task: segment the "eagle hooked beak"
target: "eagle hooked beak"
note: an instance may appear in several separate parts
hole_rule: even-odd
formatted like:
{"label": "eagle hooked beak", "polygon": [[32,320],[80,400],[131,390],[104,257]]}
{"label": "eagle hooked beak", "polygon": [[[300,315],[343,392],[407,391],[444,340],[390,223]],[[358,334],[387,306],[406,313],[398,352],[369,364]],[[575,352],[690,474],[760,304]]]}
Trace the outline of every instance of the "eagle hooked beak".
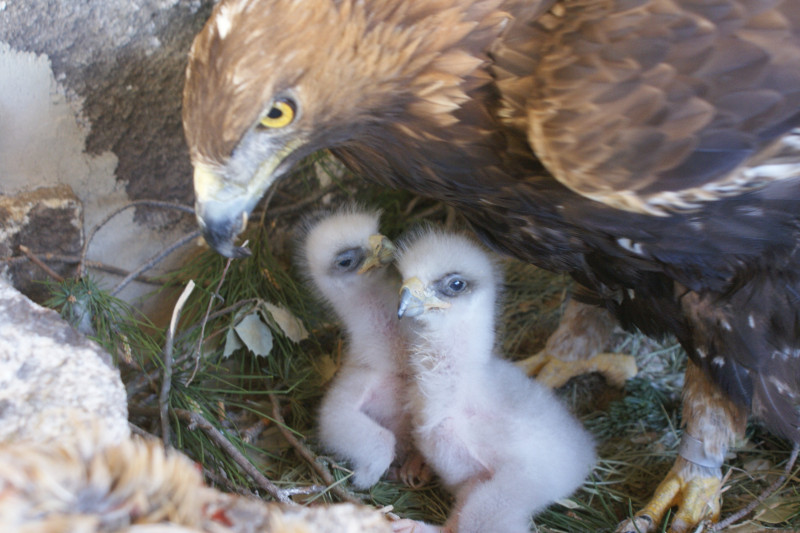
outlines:
{"label": "eagle hooked beak", "polygon": [[246,228],[249,214],[260,197],[252,198],[244,188],[236,187],[225,183],[221,176],[214,169],[202,164],[194,164],[195,213],[206,242],[215,250],[222,255],[230,258],[242,258],[251,255],[250,249],[234,245],[235,238]]}
{"label": "eagle hooked beak", "polygon": [[412,277],[404,282],[400,291],[400,301],[398,307],[398,318],[409,317],[416,317],[431,309],[444,309],[449,308],[451,304],[440,299],[434,294],[432,290],[426,288],[420,279],[416,277]]}
{"label": "eagle hooked beak", "polygon": [[292,165],[286,161],[301,156],[297,150],[305,144],[305,140],[300,136],[274,149],[271,154],[261,161],[247,180],[228,179],[222,167],[200,161],[193,161],[194,169],[195,210],[199,225],[208,244],[225,257],[238,258],[249,256],[250,252],[247,248],[235,246],[235,239],[246,227],[249,215],[266,192]]}
{"label": "eagle hooked beak", "polygon": [[380,234],[376,234],[369,237],[368,241],[369,247],[369,252],[357,273],[360,274],[366,273],[374,268],[385,266],[389,264],[393,261],[396,248],[390,239]]}

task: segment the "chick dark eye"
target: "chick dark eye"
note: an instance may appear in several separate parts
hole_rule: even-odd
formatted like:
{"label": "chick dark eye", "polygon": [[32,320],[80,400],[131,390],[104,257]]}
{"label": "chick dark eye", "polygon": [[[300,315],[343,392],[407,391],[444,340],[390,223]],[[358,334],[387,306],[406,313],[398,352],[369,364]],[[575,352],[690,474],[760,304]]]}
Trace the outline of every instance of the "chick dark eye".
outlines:
{"label": "chick dark eye", "polygon": [[468,286],[468,282],[461,276],[457,274],[451,274],[441,279],[439,283],[439,290],[443,295],[452,297],[464,292]]}
{"label": "chick dark eye", "polygon": [[466,288],[466,282],[462,280],[458,279],[451,281],[449,285],[448,286],[451,291],[456,292],[460,292]]}
{"label": "chick dark eye", "polygon": [[336,256],[333,262],[333,270],[340,272],[349,272],[354,270],[360,266],[364,259],[364,251],[360,248],[352,248],[341,252]]}

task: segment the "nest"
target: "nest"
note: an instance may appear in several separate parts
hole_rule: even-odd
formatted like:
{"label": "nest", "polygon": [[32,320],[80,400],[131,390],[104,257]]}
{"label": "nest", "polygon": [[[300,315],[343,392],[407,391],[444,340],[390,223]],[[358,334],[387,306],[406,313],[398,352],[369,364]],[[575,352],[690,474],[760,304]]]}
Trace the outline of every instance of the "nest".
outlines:
{"label": "nest", "polygon": [[[194,288],[174,310],[175,329],[153,323],[103,290],[91,276],[55,284],[53,304],[67,317],[76,316],[73,302],[91,306],[95,337],[116,357],[129,393],[131,420],[140,433],[162,436],[202,465],[207,482],[225,491],[271,499],[289,499],[305,505],[339,501],[359,502],[380,508],[390,507],[395,515],[438,523],[445,521],[452,500],[436,481],[420,489],[407,488],[398,481],[383,480],[366,492],[354,492],[348,484],[349,466],[323,453],[315,437],[315,414],[322,394],[341,358],[342,338],[339,326],[314,298],[292,263],[294,229],[309,210],[354,200],[383,209],[382,231],[392,239],[417,221],[427,220],[453,227],[463,224],[455,212],[440,203],[370,186],[347,172],[331,158],[324,155],[311,158],[276,190],[269,209],[257,209],[245,237],[254,255],[231,262],[207,249],[178,271],[156,281],[161,285],[153,296],[172,301],[192,282]],[[597,438],[600,462],[581,490],[536,517],[531,529],[546,532],[613,531],[618,522],[643,505],[674,461],[681,432],[679,399],[686,356],[675,341],[655,342],[645,337],[619,331],[610,349],[635,355],[641,372],[621,389],[608,386],[601,377],[592,375],[575,378],[557,392]],[[566,276],[549,273],[509,258],[504,262],[506,290],[501,322],[504,356],[515,360],[538,352],[556,326],[572,285]],[[728,458],[725,468],[723,517],[743,508],[781,473],[792,446],[753,425]],[[800,493],[785,483],[737,531],[800,527]]]}

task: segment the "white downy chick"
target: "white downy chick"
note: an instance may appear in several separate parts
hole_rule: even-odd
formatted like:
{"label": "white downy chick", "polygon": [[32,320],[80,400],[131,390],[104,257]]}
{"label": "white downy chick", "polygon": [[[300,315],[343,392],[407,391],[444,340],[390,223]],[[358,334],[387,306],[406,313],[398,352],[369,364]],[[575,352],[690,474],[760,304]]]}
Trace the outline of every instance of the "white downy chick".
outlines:
{"label": "white downy chick", "polygon": [[[485,251],[466,236],[426,229],[402,244],[397,263],[404,280],[397,314],[409,321],[409,364],[415,381],[409,392],[415,442],[426,461],[456,495],[456,502],[443,530],[455,533],[520,533],[529,531],[530,517],[575,491],[589,474],[596,460],[593,438],[552,392],[494,353],[498,290],[502,281],[500,271]],[[395,531],[440,531],[438,527],[409,520],[395,521]]]}
{"label": "white downy chick", "polygon": [[401,334],[396,311],[400,281],[395,268],[388,266],[393,260],[394,247],[389,239],[378,233],[379,212],[349,207],[316,219],[308,224],[300,261],[318,292],[333,309],[344,327],[347,342],[342,364],[322,402],[319,414],[319,436],[325,448],[350,462],[354,472],[352,482],[358,488],[368,488],[377,482],[395,460],[409,459],[399,474],[406,483],[413,485],[429,476],[419,457],[411,455],[410,419],[405,408],[408,383],[405,341]]}

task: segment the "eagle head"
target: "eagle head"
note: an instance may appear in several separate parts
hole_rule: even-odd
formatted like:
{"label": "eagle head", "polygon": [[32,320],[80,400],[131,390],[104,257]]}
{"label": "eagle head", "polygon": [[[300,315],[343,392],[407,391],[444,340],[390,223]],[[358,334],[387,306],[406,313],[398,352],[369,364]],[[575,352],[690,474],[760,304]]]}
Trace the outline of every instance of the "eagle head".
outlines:
{"label": "eagle head", "polygon": [[391,129],[397,135],[412,135],[414,120],[446,126],[454,121],[452,114],[467,98],[461,86],[483,63],[482,51],[492,33],[486,29],[501,28],[502,16],[475,9],[466,14],[454,9],[441,11],[436,3],[413,2],[401,5],[394,0],[221,0],[190,49],[183,99],[183,124],[194,171],[196,215],[208,243],[223,255],[238,258],[249,253],[233,243],[244,228],[249,214],[267,189],[304,157],[320,149],[346,147],[369,138],[376,153]]}

